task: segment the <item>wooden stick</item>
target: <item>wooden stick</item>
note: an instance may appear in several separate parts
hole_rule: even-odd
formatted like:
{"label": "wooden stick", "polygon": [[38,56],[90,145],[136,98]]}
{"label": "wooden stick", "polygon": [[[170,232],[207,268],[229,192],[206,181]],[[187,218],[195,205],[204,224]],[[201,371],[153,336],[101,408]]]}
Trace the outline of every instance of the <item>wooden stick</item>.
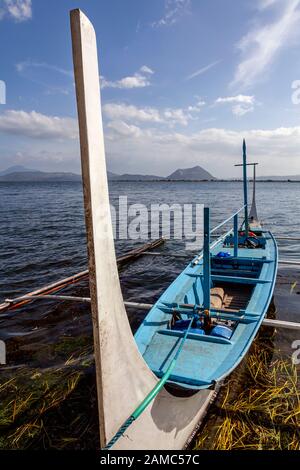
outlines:
{"label": "wooden stick", "polygon": [[157,256],[164,257],[181,258],[185,258],[189,257],[192,258],[196,255],[189,252],[185,253],[186,254],[172,253],[153,252],[145,252],[141,254],[143,255],[141,256]]}
{"label": "wooden stick", "polygon": [[294,237],[276,237],[275,235],[275,239],[278,240],[287,240],[296,241],[300,241],[300,238]]}
{"label": "wooden stick", "polygon": [[300,262],[296,260],[279,260],[279,264],[286,265],[300,265]]}
{"label": "wooden stick", "polygon": [[166,241],[162,238],[159,239],[154,241],[146,244],[142,246],[141,247],[130,251],[124,255],[117,258],[117,262],[119,266],[126,263],[127,262],[139,257],[144,254],[147,250],[150,250],[159,247]]}
{"label": "wooden stick", "polygon": [[[62,289],[72,284],[80,282],[88,277],[89,272],[90,271],[86,270],[66,278],[47,285],[29,293],[25,294],[25,296],[19,297],[24,299],[19,302],[15,303],[9,303],[5,301],[4,303],[0,304],[0,312],[6,312],[4,311],[15,309],[27,304],[32,300],[37,296],[44,294],[48,294],[57,292]],[[161,238],[152,242],[145,244],[139,248],[132,250],[121,256],[117,257],[118,266],[121,266],[142,256],[145,250],[156,248],[164,243],[164,239]]]}
{"label": "wooden stick", "polygon": [[0,312],[2,313],[8,310],[18,308],[30,302],[30,297],[34,298],[34,296],[39,296],[39,294],[44,294],[49,293],[56,292],[67,286],[74,283],[74,284],[84,279],[88,276],[88,270],[81,272],[74,275],[45,286],[41,288],[26,294],[28,298],[27,300],[21,301],[19,303],[12,305],[6,302],[0,304]]}
{"label": "wooden stick", "polygon": [[61,295],[45,295],[41,294],[43,295],[26,295],[13,299],[5,299],[5,302],[10,304],[11,305],[15,305],[15,304],[23,301],[24,300],[33,300],[31,301],[38,300],[48,299],[52,300],[71,301],[86,303],[90,303],[91,302],[91,298],[85,297],[67,296]]}
{"label": "wooden stick", "polygon": [[300,323],[296,322],[283,321],[281,320],[264,319],[262,324],[265,326],[269,326],[271,327],[287,329],[300,330]]}

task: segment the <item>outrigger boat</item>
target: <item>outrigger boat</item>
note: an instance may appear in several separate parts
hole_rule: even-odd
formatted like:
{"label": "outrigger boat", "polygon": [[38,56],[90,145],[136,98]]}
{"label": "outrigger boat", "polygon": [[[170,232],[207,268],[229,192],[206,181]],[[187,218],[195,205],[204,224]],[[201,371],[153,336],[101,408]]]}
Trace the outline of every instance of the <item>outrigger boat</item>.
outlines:
{"label": "outrigger boat", "polygon": [[[204,251],[192,261],[158,300],[145,319],[135,336],[139,350],[147,364],[157,377],[164,377],[176,353],[180,340],[187,334],[184,347],[167,381],[179,387],[198,390],[211,387],[222,380],[233,371],[246,354],[260,326],[269,306],[273,293],[277,270],[277,245],[270,231],[263,231],[254,216],[249,224],[247,202],[244,207],[245,213],[244,229],[238,230],[238,214],[233,215],[234,229],[210,248],[210,239],[209,208],[204,208]],[[243,147],[244,187],[247,192],[246,155],[246,145],[244,140]]]}
{"label": "outrigger boat", "polygon": [[[109,202],[101,111],[98,63],[95,32],[87,17],[79,10],[72,10],[71,15],[72,43],[80,135],[82,170],[88,247],[92,316],[93,320],[100,427],[101,447],[105,449],[183,449],[202,418],[223,379],[233,371],[245,356],[263,320],[271,300],[276,278],[278,260],[276,243],[271,232],[263,230],[257,218],[255,200],[248,215],[246,144],[243,145],[244,207],[223,223],[211,230],[209,208],[204,209],[204,245],[202,250],[163,294],[149,312],[134,337],[131,332],[121,292],[115,254]],[[232,218],[234,223],[231,230],[212,244],[209,237]],[[244,210],[243,228],[238,228],[238,214]]]}

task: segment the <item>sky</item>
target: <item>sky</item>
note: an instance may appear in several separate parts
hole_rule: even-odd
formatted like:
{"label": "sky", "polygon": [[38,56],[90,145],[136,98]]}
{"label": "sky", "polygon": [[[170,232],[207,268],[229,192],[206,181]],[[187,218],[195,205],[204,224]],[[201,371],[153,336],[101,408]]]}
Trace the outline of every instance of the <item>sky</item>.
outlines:
{"label": "sky", "polygon": [[106,0],[0,0],[0,171],[12,165],[21,165],[39,170],[80,172],[80,159],[69,19],[69,10],[80,7],[93,23],[97,35],[107,168],[114,173],[135,173],[167,176],[176,169],[200,165],[217,177],[239,176],[240,169],[232,167],[241,160],[242,139],[246,137],[249,161],[259,161],[259,175],[287,175],[300,174],[300,0]]}

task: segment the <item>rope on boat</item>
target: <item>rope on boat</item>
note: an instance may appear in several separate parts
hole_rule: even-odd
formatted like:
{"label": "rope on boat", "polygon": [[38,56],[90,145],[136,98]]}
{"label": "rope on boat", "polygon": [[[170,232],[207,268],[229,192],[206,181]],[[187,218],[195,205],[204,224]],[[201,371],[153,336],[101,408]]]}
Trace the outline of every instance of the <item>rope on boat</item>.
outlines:
{"label": "rope on boat", "polygon": [[131,425],[144,411],[157,395],[161,390],[171,375],[186,340],[194,319],[193,315],[190,322],[177,351],[167,370],[161,379],[145,398],[139,406],[135,410],[129,418],[124,422],[115,435],[109,442],[102,450],[108,450],[123,436],[126,431]]}

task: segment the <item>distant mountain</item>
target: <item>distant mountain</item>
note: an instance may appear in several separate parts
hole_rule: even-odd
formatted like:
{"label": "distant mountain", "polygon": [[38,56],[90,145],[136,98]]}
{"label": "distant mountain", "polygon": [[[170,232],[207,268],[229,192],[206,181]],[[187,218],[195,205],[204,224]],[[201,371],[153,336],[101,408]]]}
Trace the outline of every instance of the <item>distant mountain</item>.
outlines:
{"label": "distant mountain", "polygon": [[61,182],[74,181],[81,181],[81,176],[73,173],[69,173],[57,172],[54,173],[37,171],[33,170],[28,170],[20,172],[14,172],[0,176],[0,182],[58,182],[63,181]]}
{"label": "distant mountain", "polygon": [[165,178],[163,177],[152,175],[129,174],[125,174],[119,175],[108,172],[108,179],[114,181],[155,181],[164,180]]}
{"label": "distant mountain", "polygon": [[119,176],[119,175],[116,174],[109,171],[107,171],[107,175],[109,180],[112,180]]}
{"label": "distant mountain", "polygon": [[37,170],[35,170],[29,169],[21,165],[15,165],[5,169],[7,170],[0,171],[0,176],[4,176],[9,174],[23,172],[37,172]]}
{"label": "distant mountain", "polygon": [[161,181],[166,180],[177,181],[181,180],[192,181],[217,180],[211,174],[199,166],[194,166],[196,167],[185,169],[179,169],[177,170],[167,177],[165,177],[154,175],[127,174],[120,175],[108,172],[108,176],[109,180],[116,181]]}
{"label": "distant mountain", "polygon": [[[0,172],[0,182],[33,182],[80,181],[82,180],[81,175],[69,172],[46,172],[30,169],[27,168],[21,165],[15,165]],[[126,174],[119,175],[108,171],[107,173],[109,181],[172,181],[217,181],[217,179],[199,165],[192,168],[178,169],[167,177],[163,177],[154,175]],[[261,176],[257,177],[257,181],[300,181],[300,175],[290,175],[286,176]],[[240,181],[240,179],[227,179],[221,181]]]}
{"label": "distant mountain", "polygon": [[200,166],[196,166],[192,168],[182,169],[178,169],[166,178],[168,180],[174,180],[197,181],[212,180],[216,180],[216,178],[211,175],[211,174],[201,167]]}
{"label": "distant mountain", "polygon": [[[81,181],[81,176],[73,173],[55,172],[44,172],[35,170],[31,170],[21,166],[14,166],[0,173],[0,182],[26,182],[31,181],[35,182],[44,181]],[[109,181],[156,181],[173,180],[177,181],[182,180],[188,181],[191,180],[195,181],[212,180],[217,180],[212,175],[202,168],[198,166],[192,168],[183,170],[179,169],[166,178],[161,176],[153,175],[125,174],[119,175],[111,172],[107,172]]]}

